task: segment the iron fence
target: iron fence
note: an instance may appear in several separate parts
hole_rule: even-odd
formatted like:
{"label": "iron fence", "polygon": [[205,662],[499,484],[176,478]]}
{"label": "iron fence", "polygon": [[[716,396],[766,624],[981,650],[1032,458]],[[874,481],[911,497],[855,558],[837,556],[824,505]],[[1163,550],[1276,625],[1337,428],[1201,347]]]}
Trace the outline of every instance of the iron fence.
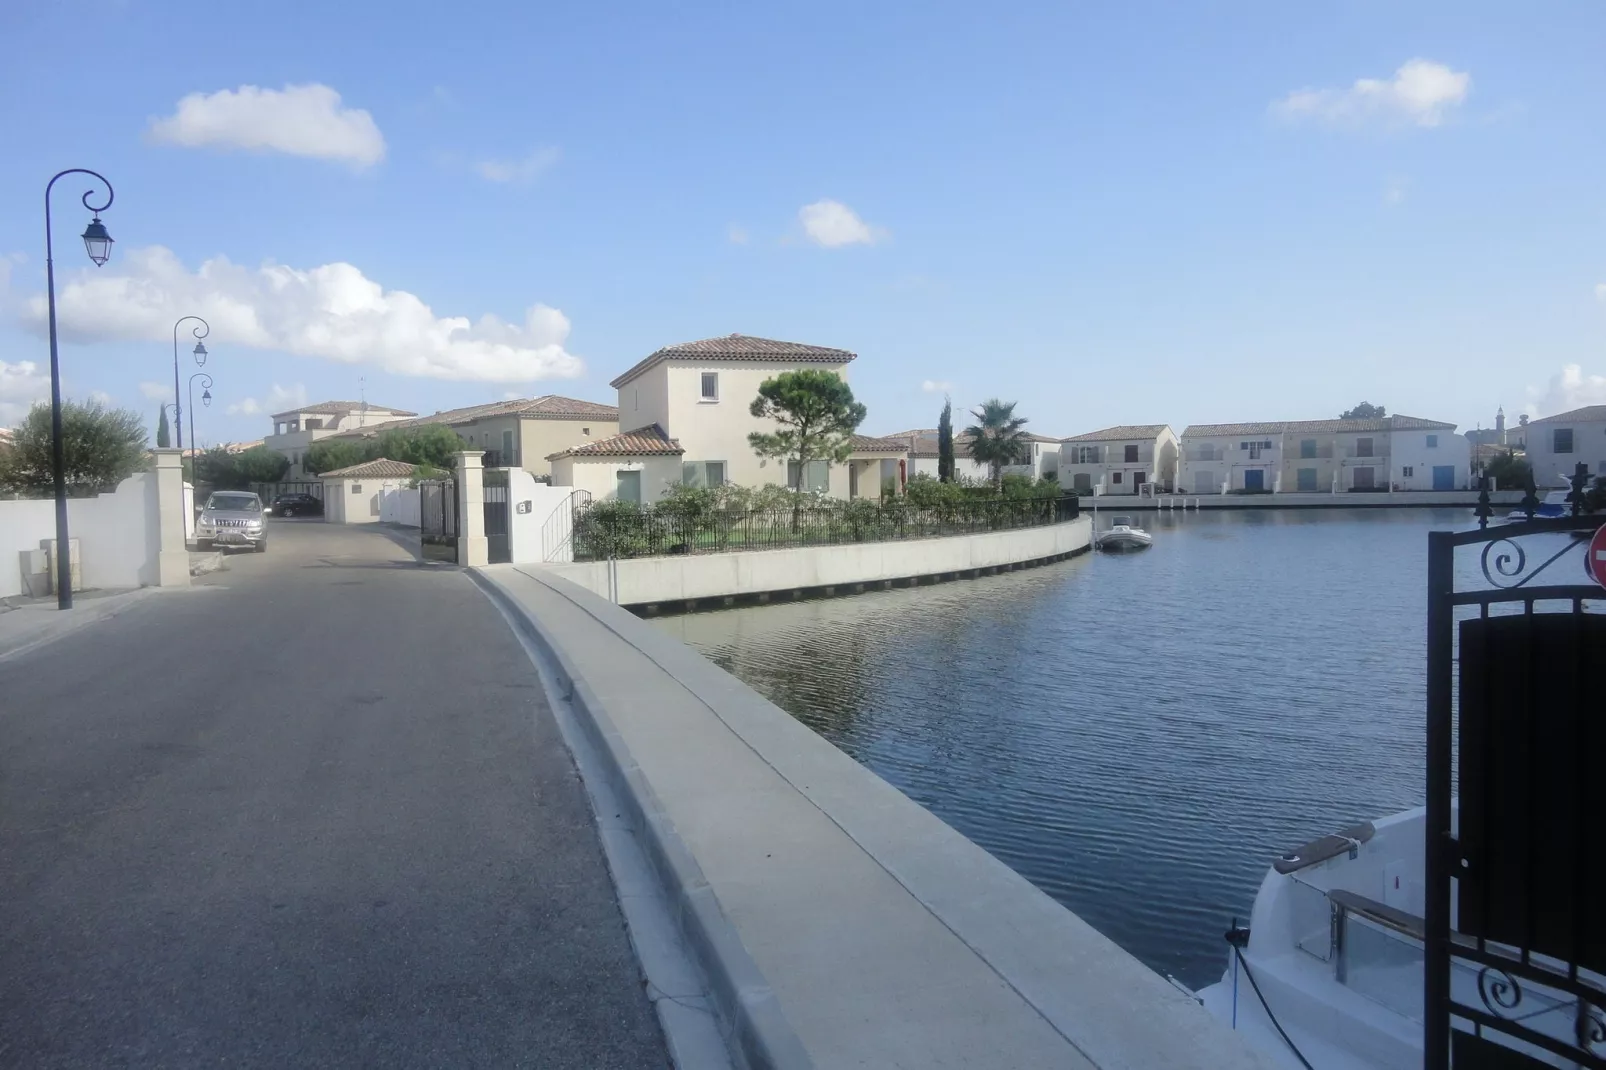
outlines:
{"label": "iron fence", "polygon": [[912,539],[993,532],[1065,522],[1079,517],[1079,498],[1068,495],[1052,498],[971,500],[924,507],[911,505],[905,498],[805,504],[799,507],[758,510],[689,509],[669,506],[640,506],[627,502],[576,503],[571,539],[575,561],[679,554],[710,553]]}

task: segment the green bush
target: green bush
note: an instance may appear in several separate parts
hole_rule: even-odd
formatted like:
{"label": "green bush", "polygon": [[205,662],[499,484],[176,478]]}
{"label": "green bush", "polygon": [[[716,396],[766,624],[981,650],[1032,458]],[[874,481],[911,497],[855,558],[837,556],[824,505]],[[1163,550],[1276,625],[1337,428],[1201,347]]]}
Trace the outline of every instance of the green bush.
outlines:
{"label": "green bush", "polygon": [[1028,476],[1016,474],[1007,474],[1002,477],[1001,496],[1009,500],[1052,498],[1060,496],[1061,492],[1057,482],[1047,479],[1035,480]]}
{"label": "green bush", "polygon": [[926,473],[918,473],[907,482],[905,488],[905,496],[909,504],[918,508],[937,508],[958,503],[967,497],[967,487],[959,483],[945,483]]}

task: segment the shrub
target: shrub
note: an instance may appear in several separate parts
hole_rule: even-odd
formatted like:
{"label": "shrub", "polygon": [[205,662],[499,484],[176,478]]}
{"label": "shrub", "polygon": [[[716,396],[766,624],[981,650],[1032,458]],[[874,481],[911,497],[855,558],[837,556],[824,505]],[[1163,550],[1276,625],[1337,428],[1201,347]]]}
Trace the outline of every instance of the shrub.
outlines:
{"label": "shrub", "polygon": [[[918,473],[908,481],[905,487],[905,495],[910,505],[920,508],[933,508],[955,504],[965,499],[967,489],[962,483],[942,482],[927,473]],[[991,488],[987,487],[988,494],[991,495]]]}

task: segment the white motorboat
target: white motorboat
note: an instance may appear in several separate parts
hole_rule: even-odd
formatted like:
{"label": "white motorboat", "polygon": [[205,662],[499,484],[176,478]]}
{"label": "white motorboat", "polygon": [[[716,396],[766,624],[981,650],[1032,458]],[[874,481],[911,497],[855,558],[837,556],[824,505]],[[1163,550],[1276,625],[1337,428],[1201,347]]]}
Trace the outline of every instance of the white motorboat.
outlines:
{"label": "white motorboat", "polygon": [[[1424,860],[1425,808],[1418,808],[1317,839],[1280,857],[1265,877],[1254,902],[1250,925],[1229,932],[1228,964],[1221,981],[1195,993],[1205,1008],[1290,1070],[1419,1070],[1423,1064],[1425,867]],[[1560,991],[1524,980],[1524,1025],[1566,1042],[1575,1032],[1575,1000]],[[1450,973],[1453,999],[1470,1007],[1479,1004],[1478,971],[1468,961],[1456,959]],[[1576,1064],[1527,1045],[1521,1046],[1542,1065],[1571,1067]]]}
{"label": "white motorboat", "polygon": [[1095,535],[1095,544],[1098,549],[1109,551],[1123,551],[1147,548],[1152,544],[1152,536],[1147,532],[1134,526],[1130,516],[1116,516],[1113,520],[1111,527]]}

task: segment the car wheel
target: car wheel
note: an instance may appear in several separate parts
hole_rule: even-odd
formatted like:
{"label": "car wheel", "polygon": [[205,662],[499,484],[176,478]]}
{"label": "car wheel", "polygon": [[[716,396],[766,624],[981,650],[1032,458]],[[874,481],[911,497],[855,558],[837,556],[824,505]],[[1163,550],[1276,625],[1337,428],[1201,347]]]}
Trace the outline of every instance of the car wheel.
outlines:
{"label": "car wheel", "polygon": [[266,541],[265,540],[259,540],[254,546],[254,552],[259,553],[265,553],[266,549]]}

